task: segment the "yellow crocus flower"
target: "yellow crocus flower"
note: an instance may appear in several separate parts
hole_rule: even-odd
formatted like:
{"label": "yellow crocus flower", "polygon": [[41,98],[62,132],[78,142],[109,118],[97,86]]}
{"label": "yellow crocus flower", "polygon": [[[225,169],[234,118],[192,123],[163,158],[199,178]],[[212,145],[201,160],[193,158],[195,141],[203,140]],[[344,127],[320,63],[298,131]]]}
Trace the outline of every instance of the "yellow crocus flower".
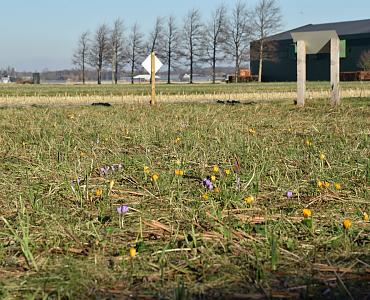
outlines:
{"label": "yellow crocus flower", "polygon": [[309,209],[304,209],[303,212],[303,214],[305,218],[309,218],[311,215],[311,210]]}
{"label": "yellow crocus flower", "polygon": [[351,226],[351,222],[348,218],[347,220],[345,220],[343,224],[345,228],[346,229],[347,229]]}
{"label": "yellow crocus flower", "polygon": [[135,248],[131,248],[129,252],[129,255],[131,259],[135,259],[134,258],[136,254],[136,249]]}

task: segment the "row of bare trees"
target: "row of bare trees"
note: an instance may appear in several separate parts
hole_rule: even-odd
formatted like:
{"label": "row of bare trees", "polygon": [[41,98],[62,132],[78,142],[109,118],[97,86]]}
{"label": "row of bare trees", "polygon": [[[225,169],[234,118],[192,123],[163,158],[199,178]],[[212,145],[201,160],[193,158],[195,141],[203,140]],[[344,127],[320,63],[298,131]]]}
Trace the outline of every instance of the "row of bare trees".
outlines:
{"label": "row of bare trees", "polygon": [[255,55],[254,59],[260,59],[260,79],[262,70],[262,61],[268,58],[266,38],[282,29],[282,17],[281,8],[277,5],[276,0],[261,0],[252,7],[248,7],[246,2],[239,0],[230,12],[226,5],[222,4],[213,9],[210,19],[204,22],[200,11],[195,8],[191,9],[182,17],[180,22],[174,15],[163,17],[158,16],[152,29],[146,38],[142,32],[138,21],[127,29],[121,19],[117,19],[111,28],[105,23],[101,25],[92,33],[88,30],[80,35],[77,48],[73,54],[72,63],[82,68],[84,83],[85,81],[84,71],[86,63],[98,70],[98,83],[101,84],[101,69],[110,66],[112,70],[112,83],[117,83],[117,74],[119,69],[129,65],[131,73],[131,82],[133,83],[134,72],[138,70],[143,59],[153,51],[167,67],[168,83],[170,83],[171,69],[185,65],[190,69],[190,83],[193,83],[193,71],[196,66],[206,64],[212,67],[213,82],[215,82],[217,64],[227,61],[235,61],[235,74],[238,75],[240,65],[248,61],[250,56],[250,42],[254,40],[258,42],[258,51],[254,51]]}

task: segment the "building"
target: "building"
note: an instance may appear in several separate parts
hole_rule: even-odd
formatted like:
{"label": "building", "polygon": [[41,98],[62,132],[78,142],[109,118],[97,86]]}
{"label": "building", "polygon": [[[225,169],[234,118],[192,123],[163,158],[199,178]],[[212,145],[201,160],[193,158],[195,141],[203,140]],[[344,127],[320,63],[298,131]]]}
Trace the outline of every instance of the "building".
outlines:
{"label": "building", "polygon": [[10,83],[11,81],[10,82],[10,77],[7,75],[5,75],[1,78],[0,76],[0,82],[3,83]]}
{"label": "building", "polygon": [[249,69],[240,69],[239,72],[239,76],[250,76],[251,74]]}
{"label": "building", "polygon": [[[362,71],[357,66],[357,62],[362,51],[370,49],[370,19],[363,20],[321,24],[311,24],[275,35],[267,39],[269,43],[274,44],[272,55],[277,59],[270,61],[263,61],[262,70],[262,81],[297,81],[297,74],[296,45],[293,41],[291,34],[293,32],[305,32],[320,31],[335,30],[344,48],[344,52],[340,52],[340,72]],[[306,64],[307,68],[306,75],[307,80],[312,81],[330,81],[330,53],[319,53],[317,54],[308,54],[306,58]],[[259,69],[259,61],[255,59],[250,61],[251,75],[258,75]],[[255,57],[252,52],[258,42],[255,41],[251,43],[251,57]]]}

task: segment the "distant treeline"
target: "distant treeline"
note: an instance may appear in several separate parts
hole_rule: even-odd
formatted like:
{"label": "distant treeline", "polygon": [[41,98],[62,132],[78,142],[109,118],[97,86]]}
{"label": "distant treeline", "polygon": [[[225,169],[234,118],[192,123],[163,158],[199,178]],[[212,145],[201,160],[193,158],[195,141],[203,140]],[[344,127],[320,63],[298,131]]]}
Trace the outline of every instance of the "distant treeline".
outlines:
{"label": "distant treeline", "polygon": [[[87,65],[97,70],[97,77],[98,85],[104,78],[104,69],[108,67],[111,73],[112,83],[117,83],[119,77],[125,68],[129,68],[132,84],[135,73],[142,68],[141,64],[147,56],[154,52],[159,59],[166,65],[168,81],[170,84],[171,72],[179,68],[186,71],[189,75],[191,84],[193,80],[193,74],[197,73],[196,68],[210,66],[214,83],[217,75],[216,67],[226,63],[235,65],[233,74],[238,75],[240,67],[248,64],[250,58],[260,61],[259,73],[262,73],[262,60],[272,60],[277,46],[267,38],[281,30],[283,16],[276,0],[259,0],[255,5],[248,7],[245,1],[240,0],[231,8],[224,4],[220,4],[213,9],[209,18],[205,19],[200,10],[193,8],[180,17],[173,15],[157,16],[151,30],[144,34],[138,22],[126,25],[123,19],[119,18],[114,21],[112,25],[105,23],[99,25],[93,32],[88,29],[80,35],[73,53],[72,62],[82,70],[82,81],[88,80]],[[251,41],[256,41],[253,45],[253,49],[249,49]]]}
{"label": "distant treeline", "polygon": [[[82,82],[83,75],[82,74],[82,70],[77,68],[71,68],[73,69],[68,69],[56,71],[51,71],[45,68],[41,73],[41,80],[60,80],[76,82]],[[12,82],[16,82],[18,77],[23,79],[32,78],[34,72],[25,72],[27,71],[19,72],[15,71],[15,69],[8,67],[14,70],[14,72],[7,72],[6,69],[1,69],[1,74],[4,75],[11,74],[10,78]],[[230,67],[216,67],[216,75],[221,78],[224,75],[228,75],[233,74],[236,68],[228,66]],[[88,68],[85,71],[85,81],[97,81],[98,77],[98,73],[96,69]],[[212,68],[195,68],[193,73],[199,76],[212,76]],[[112,81],[112,74],[111,70],[106,69],[102,69],[101,75],[102,81]],[[178,69],[172,72],[172,76],[179,76],[179,78],[182,78],[184,74],[187,74],[187,70]],[[126,77],[126,78],[130,77],[130,72],[124,70],[118,72],[118,79]],[[156,73],[159,75],[164,77],[168,75],[166,71]],[[139,74],[139,71],[135,71],[135,75]],[[146,74],[146,71],[142,72]]]}
{"label": "distant treeline", "polygon": [[[75,82],[81,82],[83,77],[82,71],[81,69],[73,68],[74,69],[55,71],[43,70],[41,74],[41,80],[69,80]],[[96,69],[88,68],[85,71],[85,81],[97,81],[98,77],[98,73]],[[236,68],[230,67],[217,67],[216,74],[220,77],[226,75],[233,74]],[[212,68],[194,68],[194,73],[199,76],[212,76]],[[112,74],[111,70],[106,69],[102,69],[101,76],[101,81],[112,81]],[[125,70],[121,71],[119,69],[118,74],[118,81],[121,78],[127,78],[131,76],[130,72]],[[181,77],[185,74],[187,74],[187,70],[176,69],[178,70],[173,71],[171,75],[177,75]],[[157,73],[158,75],[167,76],[167,71]],[[22,72],[21,76],[32,76],[32,73],[27,73],[23,75]],[[139,71],[135,71],[135,75],[139,74]],[[146,74],[146,70],[142,73]]]}

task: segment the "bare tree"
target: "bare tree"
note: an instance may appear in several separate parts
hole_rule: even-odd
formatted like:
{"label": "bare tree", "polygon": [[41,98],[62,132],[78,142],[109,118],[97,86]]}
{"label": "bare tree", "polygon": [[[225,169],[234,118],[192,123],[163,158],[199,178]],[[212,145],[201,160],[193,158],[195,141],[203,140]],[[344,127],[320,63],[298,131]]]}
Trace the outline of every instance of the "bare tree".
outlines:
{"label": "bare tree", "polygon": [[133,79],[134,75],[134,71],[139,67],[139,61],[142,57],[143,35],[140,30],[140,25],[136,22],[131,26],[130,31],[129,38],[126,49],[126,56],[130,66],[131,70],[131,82],[133,85],[134,81]]}
{"label": "bare tree", "polygon": [[281,9],[277,4],[276,0],[259,0],[253,10],[253,17],[251,20],[252,29],[254,34],[257,41],[255,44],[258,45],[259,51],[252,52],[258,57],[256,57],[259,61],[259,82],[261,82],[262,72],[262,64],[263,60],[270,60],[274,58],[272,54],[276,48],[276,44],[271,41],[266,41],[266,38],[272,35],[281,30],[283,24],[282,22],[283,18],[282,14]]}
{"label": "bare tree", "polygon": [[110,35],[110,55],[112,70],[112,85],[113,83],[117,84],[118,78],[118,69],[121,64],[123,56],[124,56],[123,51],[123,50],[125,39],[123,35],[126,28],[123,24],[123,22],[119,17],[114,23],[113,28]]}
{"label": "bare tree", "polygon": [[103,67],[107,64],[109,57],[109,38],[110,30],[107,24],[105,23],[97,28],[94,34],[88,57],[88,61],[89,65],[98,69],[98,84],[101,84],[101,72]]}
{"label": "bare tree", "polygon": [[203,61],[209,63],[212,67],[212,82],[215,83],[216,73],[216,62],[225,58],[225,56],[219,51],[221,47],[225,42],[226,38],[225,34],[226,16],[227,10],[226,5],[222,4],[215,8],[212,14],[211,18],[204,27],[204,31],[203,32],[204,36],[203,43],[202,47],[204,52]]}
{"label": "bare tree", "polygon": [[85,64],[87,56],[89,51],[90,43],[90,38],[89,40],[90,34],[90,30],[86,30],[88,31],[83,32],[80,36],[77,43],[77,48],[73,53],[72,60],[72,64],[76,65],[82,68],[82,72],[83,84],[85,84]]}
{"label": "bare tree", "polygon": [[166,20],[162,17],[158,16],[157,17],[154,28],[153,29],[149,34],[149,38],[147,46],[149,54],[153,52],[157,52],[158,48],[158,45],[162,43],[161,42],[163,38],[164,24],[164,20]]}
{"label": "bare tree", "polygon": [[171,67],[173,67],[172,59],[176,56],[176,52],[178,48],[179,43],[178,32],[178,28],[176,23],[176,19],[172,13],[166,18],[163,33],[163,37],[160,44],[161,52],[160,57],[165,65],[166,63],[168,67],[167,73],[168,75],[168,79],[167,83],[170,84]]}
{"label": "bare tree", "polygon": [[198,9],[192,8],[194,9],[189,10],[187,14],[183,17],[183,27],[180,38],[182,42],[181,47],[181,51],[179,50],[179,54],[184,57],[188,60],[190,68],[190,83],[193,83],[193,70],[198,59],[201,54],[201,46],[203,25],[201,21],[201,14]]}
{"label": "bare tree", "polygon": [[360,54],[359,59],[357,65],[357,66],[365,71],[370,71],[370,48],[369,50],[365,50]]}
{"label": "bare tree", "polygon": [[245,3],[238,1],[232,11],[231,15],[228,19],[226,26],[226,36],[227,34],[224,50],[228,55],[232,57],[235,62],[235,68],[236,82],[238,82],[239,69],[242,62],[248,60],[249,52],[249,45],[251,33],[251,29],[249,23],[248,9]]}
{"label": "bare tree", "polygon": [[[165,18],[158,16],[157,17],[154,28],[153,29],[149,34],[149,39],[146,46],[149,53],[150,54],[154,52],[156,52],[155,53],[157,57],[161,57],[163,53],[158,53],[157,49],[158,50],[162,48],[158,47],[158,45],[160,45],[162,41],[163,37],[163,33],[164,27],[163,27]],[[151,82],[151,77],[150,79],[150,84]]]}

